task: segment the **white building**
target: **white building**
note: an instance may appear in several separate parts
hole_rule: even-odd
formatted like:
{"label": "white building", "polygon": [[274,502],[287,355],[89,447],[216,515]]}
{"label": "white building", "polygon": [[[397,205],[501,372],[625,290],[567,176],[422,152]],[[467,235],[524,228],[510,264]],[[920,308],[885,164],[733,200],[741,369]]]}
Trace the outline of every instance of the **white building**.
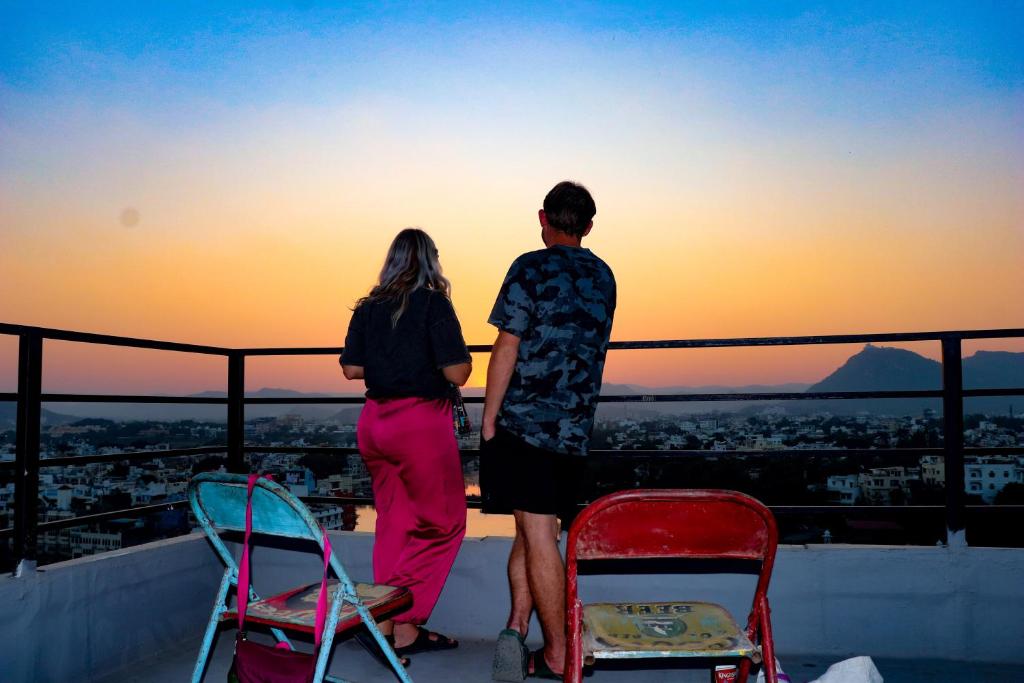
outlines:
{"label": "white building", "polygon": [[918,469],[899,466],[897,467],[875,468],[859,475],[859,482],[861,493],[866,500],[874,504],[892,504],[896,496],[900,497],[900,502],[906,502],[908,495],[908,485],[910,481],[919,479],[920,475]]}
{"label": "white building", "polygon": [[860,488],[858,475],[833,475],[828,477],[827,482],[827,489],[830,493],[834,494],[837,502],[846,505],[853,505],[857,503],[860,497]]}
{"label": "white building", "polygon": [[965,464],[965,489],[968,494],[980,496],[985,503],[989,504],[993,503],[998,493],[1009,483],[1024,483],[1024,459],[1007,457],[994,456],[985,458],[971,458]]}

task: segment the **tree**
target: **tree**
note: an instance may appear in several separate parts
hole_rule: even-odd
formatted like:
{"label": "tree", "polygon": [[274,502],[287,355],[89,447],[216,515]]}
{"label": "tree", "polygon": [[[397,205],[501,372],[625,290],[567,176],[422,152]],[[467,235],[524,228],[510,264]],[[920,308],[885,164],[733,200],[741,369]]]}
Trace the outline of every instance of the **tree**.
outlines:
{"label": "tree", "polygon": [[1018,483],[1010,483],[1005,485],[1003,489],[998,492],[994,500],[994,504],[999,505],[1024,505],[1024,484]]}

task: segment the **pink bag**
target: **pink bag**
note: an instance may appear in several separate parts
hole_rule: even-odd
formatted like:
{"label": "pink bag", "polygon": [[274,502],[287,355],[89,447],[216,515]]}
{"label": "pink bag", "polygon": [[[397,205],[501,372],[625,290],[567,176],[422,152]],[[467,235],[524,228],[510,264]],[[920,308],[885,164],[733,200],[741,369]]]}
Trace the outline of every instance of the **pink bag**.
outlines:
{"label": "pink bag", "polygon": [[248,483],[245,539],[239,570],[237,598],[238,626],[234,658],[228,677],[229,683],[309,683],[313,681],[327,613],[327,581],[331,546],[326,532],[322,530],[324,558],[324,569],[317,606],[314,631],[315,643],[314,652],[310,654],[295,652],[284,641],[272,647],[247,640],[244,623],[248,603],[250,583],[249,550],[252,527],[252,494],[259,475],[250,474]]}

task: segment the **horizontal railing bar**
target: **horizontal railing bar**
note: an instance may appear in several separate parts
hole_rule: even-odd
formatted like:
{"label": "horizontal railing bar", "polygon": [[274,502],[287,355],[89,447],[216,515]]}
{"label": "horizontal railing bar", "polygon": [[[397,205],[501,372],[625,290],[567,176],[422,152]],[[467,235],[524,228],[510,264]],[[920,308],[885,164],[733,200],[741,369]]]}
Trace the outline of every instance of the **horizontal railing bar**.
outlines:
{"label": "horizontal railing bar", "polygon": [[18,335],[32,333],[37,334],[46,339],[128,347],[141,348],[213,355],[227,355],[231,350],[224,347],[145,339],[103,334],[81,332],[58,329],[0,323],[0,334]]}
{"label": "horizontal railing bar", "polygon": [[[846,506],[842,505],[822,506],[778,506],[768,505],[775,515],[830,514],[851,513],[855,516],[886,516],[894,511],[902,514],[925,513],[940,513],[946,508],[941,505],[878,506]],[[37,526],[40,532],[51,531],[90,524],[118,518],[130,518],[167,510],[177,509],[188,505],[188,501],[175,501],[173,502],[139,507],[41,523]],[[363,505],[369,506],[373,504],[373,499],[369,497],[341,497],[308,496],[299,498],[306,504]],[[998,512],[1024,512],[1024,505],[967,505],[966,510],[973,512],[993,513]],[[467,508],[478,509],[482,506],[479,497],[467,497]],[[13,527],[0,529],[0,538],[10,537],[13,533]]]}
{"label": "horizontal railing bar", "polygon": [[328,504],[351,505],[373,505],[373,497],[349,496],[340,497],[330,496],[300,496],[299,498],[303,503],[310,504]]}
{"label": "horizontal railing bar", "polygon": [[[189,505],[189,500],[184,500],[124,509],[47,522],[40,522],[37,526],[38,533],[63,529],[72,527],[85,526],[113,519],[138,517],[153,513],[181,508]],[[0,530],[0,538],[12,535],[14,529],[9,528]]]}
{"label": "horizontal railing bar", "polygon": [[1012,447],[965,447],[963,450],[965,454],[972,455],[1013,455],[1024,454],[1024,447],[1018,446]]}
{"label": "horizontal railing bar", "polygon": [[[787,515],[840,513],[851,513],[855,515],[887,515],[894,511],[904,514],[923,513],[942,513],[945,509],[944,505],[873,506],[853,505],[781,506],[777,505],[767,505],[774,514]],[[369,506],[373,505],[373,497],[346,496],[341,497],[315,496],[299,497],[303,502],[309,504],[362,505]],[[967,505],[968,510],[977,510],[1024,511],[1024,505]],[[480,497],[467,497],[467,508],[481,508]],[[578,506],[582,509],[586,504],[582,503]]]}
{"label": "horizontal railing bar", "polygon": [[1009,396],[1024,395],[1024,388],[997,388],[975,389],[964,389],[962,393],[964,397],[985,396]]}
{"label": "horizontal railing bar", "polygon": [[304,453],[308,452],[330,454],[330,453],[347,454],[359,454],[358,447],[328,446],[318,446],[314,447],[292,446],[277,447],[273,446],[254,446],[246,445],[243,450],[247,453]]}
{"label": "horizontal railing bar", "polygon": [[745,346],[774,346],[840,344],[887,342],[937,341],[944,338],[977,339],[992,339],[1024,336],[1024,328],[1007,329],[976,330],[964,331],[943,331],[908,333],[893,333],[797,336],[782,337],[738,338],[621,342],[611,342],[609,349],[621,350],[634,349],[701,348],[711,348]]}
{"label": "horizontal railing bar", "polygon": [[255,405],[259,404],[263,405],[300,404],[363,404],[366,400],[364,396],[361,395],[357,396],[336,396],[314,397],[248,397],[244,398],[244,403],[248,405]]}
{"label": "horizontal railing bar", "polygon": [[227,451],[227,446],[212,446],[180,449],[168,449],[157,451],[140,451],[91,455],[79,455],[55,458],[47,458],[41,459],[39,464],[40,468],[49,467],[62,467],[109,462],[153,460],[166,457],[187,457],[201,455],[224,453]]}
{"label": "horizontal railing bar", "polygon": [[340,355],[343,351],[343,347],[279,347],[257,348],[243,348],[234,350],[246,356],[283,356],[306,355]]}
{"label": "horizontal railing bar", "polygon": [[114,395],[90,394],[42,393],[41,398],[42,403],[72,402],[95,403],[126,403],[149,404],[198,404],[227,405],[227,397],[170,396],[154,395]]}
{"label": "horizontal railing bar", "polygon": [[944,393],[940,390],[910,390],[904,391],[806,392],[750,393],[665,394],[607,395],[600,396],[599,401],[604,403],[692,402],[756,401],[775,400],[840,400],[863,399],[941,398]]}
{"label": "horizontal railing bar", "polygon": [[[694,402],[758,401],[779,400],[836,400],[869,399],[942,398],[942,390],[908,390],[903,391],[814,392],[810,393],[787,392],[771,393],[718,393],[696,394],[647,394],[603,395],[598,398],[601,403],[639,403]],[[361,396],[333,396],[329,397],[262,397],[245,399],[245,404],[274,404],[278,405],[297,404],[363,404],[366,399]],[[464,396],[464,402],[471,404],[480,404],[484,402],[484,396]]]}
{"label": "horizontal railing bar", "polygon": [[[887,455],[913,457],[929,455],[942,455],[943,448],[929,448],[844,449],[803,449],[785,448],[781,449],[733,450],[720,451],[708,450],[680,449],[669,450],[655,449],[634,450],[628,449],[596,449],[589,451],[590,455],[597,457],[665,457],[678,455],[707,457],[765,455],[779,455],[836,456]],[[274,453],[337,453],[358,454],[358,447],[312,446],[255,446],[245,445],[245,452]],[[463,455],[480,453],[478,449],[460,449]],[[1008,449],[993,449],[1003,453]]]}
{"label": "horizontal railing bar", "polygon": [[[811,392],[716,393],[682,394],[648,394],[602,395],[598,400],[603,403],[699,402],[790,400],[843,400],[866,399],[941,398],[943,392],[939,390],[908,390],[900,391]],[[227,405],[228,399],[224,397],[83,394],[45,393],[40,398],[45,403],[77,402],[88,403],[186,404]],[[255,405],[322,404],[340,404],[357,405],[365,402],[365,396],[335,396],[313,397],[303,396],[299,397],[246,397],[244,403]],[[983,396],[1005,396],[1024,395],[1024,388],[1006,389],[979,389],[963,390],[964,397]],[[483,403],[484,396],[465,396],[464,401],[472,404]],[[0,394],[0,401],[17,401],[17,394]]]}
{"label": "horizontal railing bar", "polygon": [[[626,350],[688,348],[717,348],[724,347],[840,344],[884,342],[936,341],[951,337],[963,339],[988,339],[1024,337],[1024,328],[944,331],[905,333],[888,333],[775,337],[699,339],[689,340],[632,341],[616,341],[609,344],[609,350]],[[245,355],[340,355],[344,347],[290,347],[286,348],[244,348],[235,350]],[[490,351],[491,345],[468,345],[471,353],[481,353]]]}
{"label": "horizontal railing bar", "polygon": [[[737,450],[716,451],[712,450],[674,449],[665,450],[595,449],[590,451],[590,455],[599,458],[652,458],[666,458],[680,456],[706,457],[765,456],[792,455],[812,457],[858,457],[871,456],[912,458],[933,455],[942,456],[944,452],[941,447],[909,448],[894,448],[872,449],[842,449],[838,448],[818,449],[783,448],[779,449]],[[246,453],[278,453],[291,454],[314,453],[359,454],[358,447],[324,446],[261,446],[245,445]],[[964,453],[970,455],[1009,455],[1024,454],[1024,447],[964,447]],[[479,453],[479,449],[460,449],[463,457],[471,457]]]}
{"label": "horizontal railing bar", "polygon": [[[929,512],[939,513],[945,510],[945,505],[872,506],[856,505],[795,506],[783,506],[767,505],[773,513],[785,515],[838,513],[849,512],[861,515],[870,515],[883,513],[887,515],[895,511],[902,513]],[[1024,505],[966,505],[966,509],[970,511],[980,510],[985,511],[997,510],[1002,511],[1024,511]]]}
{"label": "horizontal railing bar", "polygon": [[18,394],[15,392],[5,392],[0,394],[0,402],[8,401],[11,402],[16,402],[18,399]]}
{"label": "horizontal railing bar", "polygon": [[[333,504],[338,505],[351,505],[372,506],[374,502],[372,497],[348,496],[341,497],[325,496],[300,496],[299,499],[303,502],[308,504],[321,505]],[[477,509],[481,507],[481,502],[479,497],[473,496],[467,496],[466,501],[467,507],[471,509]]]}
{"label": "horizontal railing bar", "polygon": [[929,455],[941,455],[943,451],[939,448],[921,448],[903,449],[899,448],[875,449],[805,449],[782,448],[776,449],[728,450],[723,451],[686,449],[670,450],[642,450],[606,449],[590,451],[590,455],[597,458],[619,459],[638,458],[665,458],[690,457],[702,458],[717,457],[765,457],[788,456],[823,457],[855,457],[876,456],[900,458],[918,458]]}
{"label": "horizontal railing bar", "polygon": [[[828,449],[803,449],[785,448],[770,450],[733,450],[723,451],[686,449],[664,450],[649,450],[602,449],[590,451],[592,457],[609,459],[648,458],[668,459],[679,457],[764,457],[787,456],[824,457],[873,457],[917,458],[929,455],[943,455],[943,448]],[[226,445],[185,449],[176,449],[160,451],[144,451],[82,456],[78,455],[59,458],[48,458],[40,461],[40,467],[74,466],[79,465],[130,460],[151,460],[163,457],[174,457],[226,453]],[[326,454],[355,455],[359,453],[358,447],[332,446],[265,446],[245,445],[245,453],[271,453],[294,454],[317,453]],[[968,455],[1013,455],[1024,454],[1024,447],[966,447],[963,452]],[[479,449],[461,449],[461,455],[465,458],[477,457]],[[0,471],[14,469],[14,461],[0,462]]]}

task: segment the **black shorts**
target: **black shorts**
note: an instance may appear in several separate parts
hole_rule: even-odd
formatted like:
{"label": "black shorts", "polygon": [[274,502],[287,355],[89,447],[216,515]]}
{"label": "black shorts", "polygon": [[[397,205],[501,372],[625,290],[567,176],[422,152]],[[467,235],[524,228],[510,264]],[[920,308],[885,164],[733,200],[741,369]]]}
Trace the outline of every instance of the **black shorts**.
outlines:
{"label": "black shorts", "polygon": [[499,427],[494,437],[480,444],[480,477],[483,512],[493,514],[511,514],[514,510],[559,516],[565,530],[578,512],[578,501],[584,470],[584,458],[550,451],[528,444],[519,437]]}

